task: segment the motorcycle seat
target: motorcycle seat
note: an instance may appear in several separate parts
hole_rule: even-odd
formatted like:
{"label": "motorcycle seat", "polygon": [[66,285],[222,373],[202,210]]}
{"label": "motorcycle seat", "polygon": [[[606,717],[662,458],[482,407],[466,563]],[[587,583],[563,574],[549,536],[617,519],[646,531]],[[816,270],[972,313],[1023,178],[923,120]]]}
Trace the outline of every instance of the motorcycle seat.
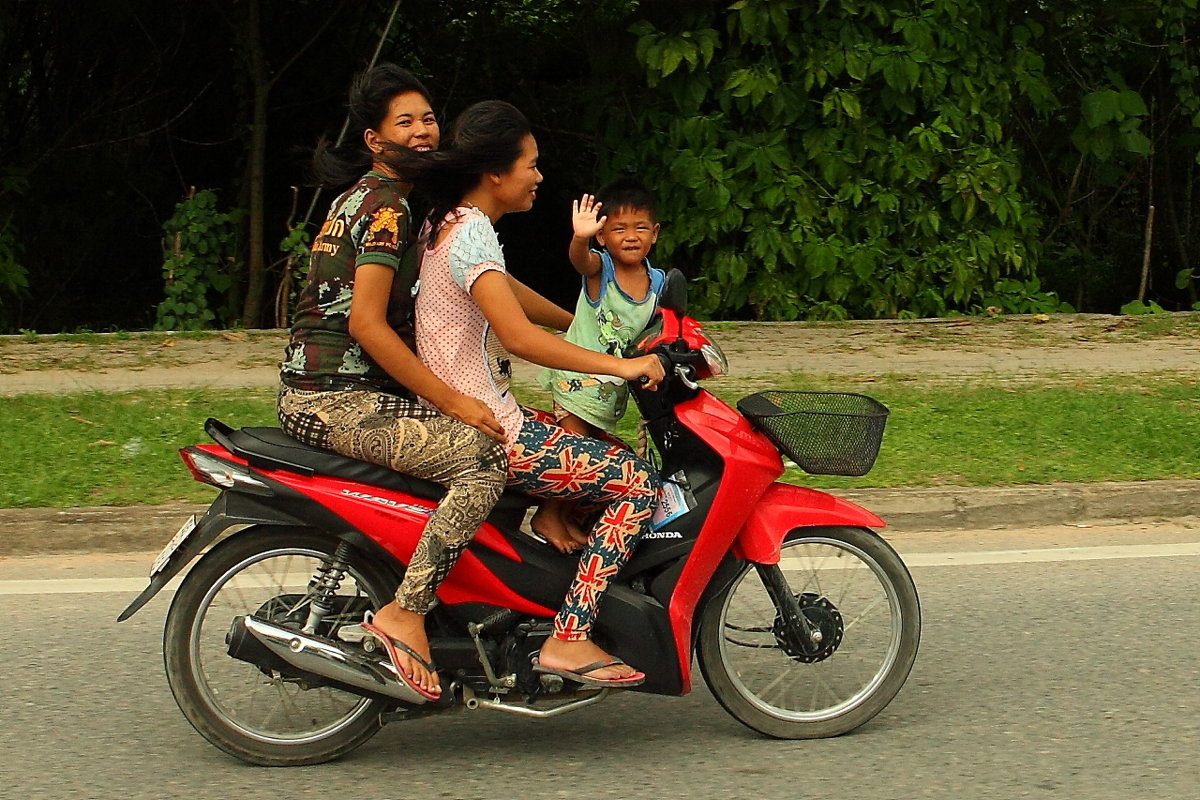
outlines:
{"label": "motorcycle seat", "polygon": [[[307,445],[293,438],[277,427],[245,427],[235,430],[211,417],[205,424],[205,431],[218,443],[253,466],[266,469],[281,469],[311,476],[316,474],[401,492],[436,502],[445,494],[445,488],[439,484],[409,475],[369,462],[344,456],[332,451]],[[540,501],[523,493],[505,491],[489,516],[509,524],[515,515],[523,515],[525,510]]]}

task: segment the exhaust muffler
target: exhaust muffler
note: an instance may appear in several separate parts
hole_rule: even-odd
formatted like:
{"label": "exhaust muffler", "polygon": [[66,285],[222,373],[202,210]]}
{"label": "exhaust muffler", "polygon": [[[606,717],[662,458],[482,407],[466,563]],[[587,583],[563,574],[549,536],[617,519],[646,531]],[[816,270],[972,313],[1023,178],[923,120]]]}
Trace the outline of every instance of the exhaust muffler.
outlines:
{"label": "exhaust muffler", "polygon": [[395,666],[385,661],[375,661],[328,640],[319,638],[254,617],[240,616],[235,618],[227,639],[229,655],[265,670],[277,671],[293,677],[333,686],[366,697],[417,706],[427,704],[427,699],[413,689],[398,676]]}

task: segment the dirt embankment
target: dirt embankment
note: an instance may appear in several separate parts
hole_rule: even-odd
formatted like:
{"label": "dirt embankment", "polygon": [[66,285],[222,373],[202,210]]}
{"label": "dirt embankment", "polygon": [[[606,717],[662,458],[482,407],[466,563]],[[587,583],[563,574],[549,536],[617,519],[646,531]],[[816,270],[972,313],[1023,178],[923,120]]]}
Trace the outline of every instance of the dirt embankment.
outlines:
{"label": "dirt embankment", "polygon": [[[1200,312],[1136,318],[1099,315],[1069,315],[835,323],[709,323],[707,329],[729,356],[732,376],[744,378],[791,372],[864,378],[886,374],[909,375],[922,380],[961,380],[975,375],[1018,379],[1035,377],[1169,372],[1200,374]],[[285,330],[222,332],[200,335],[138,334],[92,334],[69,336],[0,336],[0,395],[86,391],[117,391],[148,387],[225,387],[273,385],[286,337]],[[530,380],[536,368],[519,364],[516,377]]]}

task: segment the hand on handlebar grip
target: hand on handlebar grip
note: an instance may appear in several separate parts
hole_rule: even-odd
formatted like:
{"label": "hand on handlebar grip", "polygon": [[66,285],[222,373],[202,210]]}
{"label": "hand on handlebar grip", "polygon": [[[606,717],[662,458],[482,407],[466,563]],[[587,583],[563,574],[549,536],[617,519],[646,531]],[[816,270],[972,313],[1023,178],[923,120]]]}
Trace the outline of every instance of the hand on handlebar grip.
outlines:
{"label": "hand on handlebar grip", "polygon": [[665,378],[665,370],[661,359],[656,355],[649,355],[630,360],[637,370],[637,383],[656,391],[657,385]]}

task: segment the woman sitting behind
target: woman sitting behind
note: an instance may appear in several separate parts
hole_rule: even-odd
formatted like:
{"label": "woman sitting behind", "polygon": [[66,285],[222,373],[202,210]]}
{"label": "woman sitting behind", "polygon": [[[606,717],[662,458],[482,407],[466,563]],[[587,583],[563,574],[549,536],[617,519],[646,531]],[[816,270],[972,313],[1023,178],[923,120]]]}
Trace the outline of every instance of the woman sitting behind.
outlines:
{"label": "woman sitting behind", "polygon": [[[313,242],[307,285],[301,295],[281,371],[278,413],[282,429],[300,441],[443,484],[448,490],[431,515],[393,601],[385,605],[363,628],[382,642],[401,678],[426,697],[434,700],[442,691],[432,664],[424,620],[434,603],[436,590],[502,492],[505,475],[504,433],[488,406],[447,386],[424,366],[410,348],[413,275],[405,276],[409,235],[408,185],[399,180],[384,160],[386,152],[435,150],[440,141],[428,91],[413,75],[393,65],[379,65],[357,78],[350,93],[350,122],[345,146],[319,149],[313,165],[324,185],[346,190],[332,203],[326,222]],[[438,410],[415,402],[418,394]]]}

